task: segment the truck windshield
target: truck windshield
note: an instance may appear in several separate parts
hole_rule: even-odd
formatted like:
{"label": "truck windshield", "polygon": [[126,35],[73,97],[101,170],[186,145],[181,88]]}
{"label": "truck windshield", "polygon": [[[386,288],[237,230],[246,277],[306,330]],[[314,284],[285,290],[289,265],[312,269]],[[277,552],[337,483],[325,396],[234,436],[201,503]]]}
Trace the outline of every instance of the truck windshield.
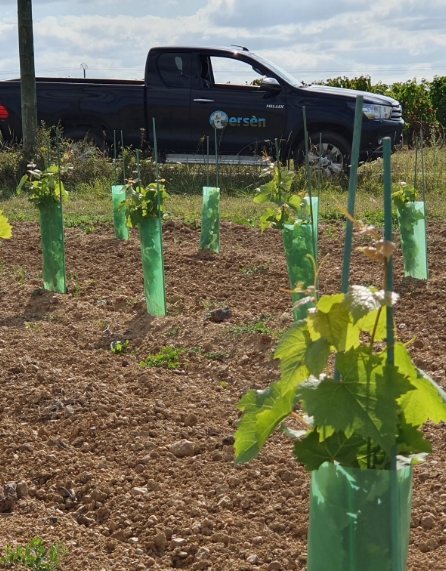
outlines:
{"label": "truck windshield", "polygon": [[278,76],[283,79],[288,83],[294,86],[298,86],[299,82],[296,78],[281,68],[281,67],[277,66],[269,61],[262,58],[257,55],[251,54],[251,56],[264,66],[268,68]]}

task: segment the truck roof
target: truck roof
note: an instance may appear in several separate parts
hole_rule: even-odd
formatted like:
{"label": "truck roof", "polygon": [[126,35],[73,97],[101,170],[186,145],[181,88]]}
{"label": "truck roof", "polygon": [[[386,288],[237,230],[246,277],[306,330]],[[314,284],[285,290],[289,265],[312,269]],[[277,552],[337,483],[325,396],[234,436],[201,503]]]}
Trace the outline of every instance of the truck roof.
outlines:
{"label": "truck roof", "polygon": [[237,45],[225,46],[206,46],[180,45],[178,46],[156,46],[150,49],[150,51],[209,51],[227,53],[241,53],[245,54],[256,55],[251,51],[246,47]]}

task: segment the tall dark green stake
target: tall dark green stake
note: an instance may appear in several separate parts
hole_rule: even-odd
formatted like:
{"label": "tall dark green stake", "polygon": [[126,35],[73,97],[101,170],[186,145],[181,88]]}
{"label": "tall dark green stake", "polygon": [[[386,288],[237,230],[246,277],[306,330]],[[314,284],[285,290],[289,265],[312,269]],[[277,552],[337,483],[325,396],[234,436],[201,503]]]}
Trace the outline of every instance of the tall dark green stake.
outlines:
{"label": "tall dark green stake", "polygon": [[[391,530],[392,560],[392,571],[403,571],[403,563],[400,555],[401,551],[401,539],[399,530],[400,508],[398,497],[398,483],[396,449],[393,445],[391,455],[391,472],[390,476],[391,496]],[[391,139],[387,137],[383,140],[384,178],[384,239],[387,241],[392,241],[392,188],[391,165]],[[387,363],[392,366],[394,365],[394,344],[395,340],[394,321],[394,314],[392,306],[386,306],[386,313],[387,341]],[[393,262],[391,257],[386,263],[385,288],[387,292],[393,292]]]}
{"label": "tall dark green stake", "polygon": [[[350,165],[349,189],[348,200],[348,212],[353,219],[354,217],[356,192],[357,184],[357,171],[359,159],[359,152],[361,137],[363,114],[363,97],[358,95],[356,102],[353,138]],[[341,293],[347,293],[349,285],[349,277],[351,258],[352,247],[353,225],[352,220],[347,220],[346,225],[346,230],[341,288]]]}
{"label": "tall dark green stake", "polygon": [[[348,206],[348,212],[351,217],[354,218],[357,181],[357,171],[359,159],[359,152],[362,128],[363,106],[363,96],[358,96],[356,101],[353,140],[352,145],[350,174],[349,181]],[[347,218],[346,225],[346,230],[344,246],[344,254],[341,287],[341,293],[347,293],[349,286],[349,279],[351,258],[353,231],[353,222]],[[335,367],[334,379],[340,381],[340,375],[336,367]]]}

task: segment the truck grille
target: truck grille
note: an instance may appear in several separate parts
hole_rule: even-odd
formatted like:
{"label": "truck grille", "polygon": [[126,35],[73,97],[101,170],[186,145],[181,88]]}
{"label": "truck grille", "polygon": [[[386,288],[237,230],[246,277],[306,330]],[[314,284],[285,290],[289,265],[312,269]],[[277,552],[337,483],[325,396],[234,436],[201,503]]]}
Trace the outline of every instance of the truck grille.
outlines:
{"label": "truck grille", "polygon": [[392,106],[392,112],[391,119],[394,120],[400,120],[402,117],[402,108],[400,104]]}

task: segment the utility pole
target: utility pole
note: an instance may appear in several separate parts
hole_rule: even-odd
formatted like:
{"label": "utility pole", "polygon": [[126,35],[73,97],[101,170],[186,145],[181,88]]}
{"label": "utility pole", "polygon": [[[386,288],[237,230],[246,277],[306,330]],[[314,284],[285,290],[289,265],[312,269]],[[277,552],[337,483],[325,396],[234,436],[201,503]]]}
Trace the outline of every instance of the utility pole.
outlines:
{"label": "utility pole", "polygon": [[17,0],[18,4],[18,25],[21,91],[22,133],[23,131],[23,151],[27,160],[31,159],[36,146],[37,130],[37,105],[34,54],[33,33],[32,4],[32,0]]}
{"label": "utility pole", "polygon": [[83,77],[86,78],[86,70],[88,69],[88,65],[85,63],[81,63],[80,66],[83,70]]}

